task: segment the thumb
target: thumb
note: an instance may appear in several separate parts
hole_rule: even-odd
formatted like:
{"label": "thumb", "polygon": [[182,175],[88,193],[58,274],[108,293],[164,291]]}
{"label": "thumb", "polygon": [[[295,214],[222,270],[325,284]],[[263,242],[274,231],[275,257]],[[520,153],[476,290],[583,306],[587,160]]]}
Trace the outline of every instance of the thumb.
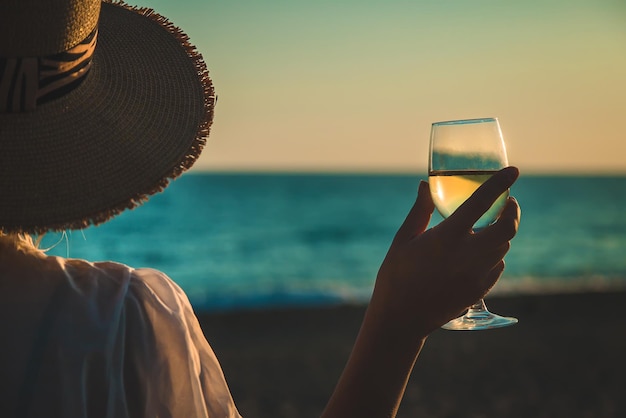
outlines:
{"label": "thumb", "polygon": [[418,195],[414,204],[403,223],[396,234],[395,240],[400,240],[407,241],[424,232],[428,226],[434,209],[434,204],[431,195],[429,185],[426,181],[421,181],[418,190]]}

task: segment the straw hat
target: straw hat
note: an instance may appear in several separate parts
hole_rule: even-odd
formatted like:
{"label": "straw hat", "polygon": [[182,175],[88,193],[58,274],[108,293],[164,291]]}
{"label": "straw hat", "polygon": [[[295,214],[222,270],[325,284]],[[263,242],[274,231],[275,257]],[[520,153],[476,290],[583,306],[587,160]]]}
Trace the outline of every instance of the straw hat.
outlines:
{"label": "straw hat", "polygon": [[212,123],[215,98],[213,87],[202,58],[183,33],[162,16],[149,9],[131,7],[121,1],[79,0],[1,0],[0,5],[0,231],[38,233],[53,230],[78,229],[103,222],[126,209],[135,207],[191,166],[200,154]]}

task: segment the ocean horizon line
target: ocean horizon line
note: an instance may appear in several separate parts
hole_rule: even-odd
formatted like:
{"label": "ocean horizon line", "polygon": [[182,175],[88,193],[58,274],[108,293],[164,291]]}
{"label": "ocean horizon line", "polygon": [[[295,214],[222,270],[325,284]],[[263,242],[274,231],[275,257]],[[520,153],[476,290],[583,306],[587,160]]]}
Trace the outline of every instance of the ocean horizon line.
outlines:
{"label": "ocean horizon line", "polygon": [[[296,176],[300,175],[323,176],[414,176],[428,177],[428,169],[404,170],[400,169],[396,170],[379,170],[339,169],[334,170],[322,169],[295,169],[277,168],[273,169],[263,168],[219,169],[193,168],[183,175],[254,175],[291,175]],[[626,168],[622,171],[612,170],[601,171],[601,170],[586,171],[582,170],[577,171],[575,170],[552,171],[548,170],[525,170],[520,166],[521,175],[525,177],[566,177],[570,178],[583,177],[600,177],[617,178],[626,177]]]}

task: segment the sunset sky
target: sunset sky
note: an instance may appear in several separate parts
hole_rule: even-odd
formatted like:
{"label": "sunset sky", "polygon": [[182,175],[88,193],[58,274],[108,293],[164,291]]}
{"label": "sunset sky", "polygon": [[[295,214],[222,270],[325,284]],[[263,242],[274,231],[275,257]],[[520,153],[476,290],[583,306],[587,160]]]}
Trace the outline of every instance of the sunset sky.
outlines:
{"label": "sunset sky", "polygon": [[529,0],[522,2],[494,0],[266,0],[140,0],[133,4],[151,7],[181,27],[204,55],[218,94],[216,116],[208,146],[194,169],[223,170],[333,171],[421,171],[426,170],[430,124],[437,120],[498,116],[508,148],[510,162],[529,172],[626,172],[626,3],[622,0]]}

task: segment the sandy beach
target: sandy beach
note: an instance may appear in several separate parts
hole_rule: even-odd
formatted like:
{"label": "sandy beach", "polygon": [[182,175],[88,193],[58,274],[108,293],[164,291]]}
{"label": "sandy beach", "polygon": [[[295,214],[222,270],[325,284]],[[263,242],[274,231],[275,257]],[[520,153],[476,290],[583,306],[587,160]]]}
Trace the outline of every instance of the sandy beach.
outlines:
{"label": "sandy beach", "polygon": [[[402,417],[459,417],[467,418],[490,417],[626,417],[626,315],[623,308],[626,303],[626,292],[612,292],[487,298],[487,304],[492,311],[519,318],[520,322],[514,327],[478,332],[457,332],[438,330],[430,336],[415,368],[398,415]],[[364,310],[363,306],[342,306],[330,308],[291,309],[214,314],[199,314],[200,322],[222,365],[239,410],[245,418],[264,417],[318,417],[342,369],[356,335]]]}

